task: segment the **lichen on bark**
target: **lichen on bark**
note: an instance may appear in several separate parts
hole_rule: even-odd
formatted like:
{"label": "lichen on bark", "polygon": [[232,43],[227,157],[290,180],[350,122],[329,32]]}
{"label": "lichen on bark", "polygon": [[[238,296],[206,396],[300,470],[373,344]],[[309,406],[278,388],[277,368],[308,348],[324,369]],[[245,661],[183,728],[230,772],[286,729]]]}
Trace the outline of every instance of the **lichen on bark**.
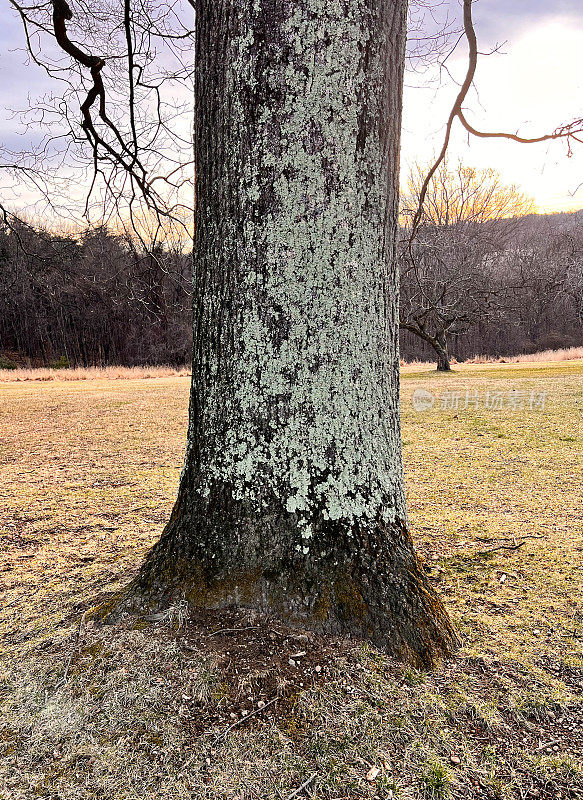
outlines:
{"label": "lichen on bark", "polygon": [[171,520],[132,588],[133,599],[161,598],[180,590],[196,605],[249,604],[319,629],[368,636],[397,654],[414,653],[421,664],[454,647],[455,635],[442,607],[419,568],[406,527],[399,421],[397,279],[395,257],[400,122],[406,3],[402,0],[197,0],[195,160],[197,164],[197,211],[194,259],[195,338],[188,445],[178,498]]}
{"label": "lichen on bark", "polygon": [[[396,168],[383,152],[383,69],[376,41],[382,21],[364,1],[279,3],[283,11],[275,25],[260,2],[240,14],[226,54],[225,85],[230,107],[224,152],[229,163],[223,167],[235,184],[221,189],[236,193],[242,215],[211,220],[237,275],[237,315],[229,317],[228,332],[238,340],[235,348],[218,347],[207,353],[205,368],[214,376],[205,397],[204,492],[215,482],[230,482],[238,499],[252,499],[260,506],[273,495],[282,498],[287,511],[298,514],[308,531],[316,509],[326,519],[352,521],[382,515],[386,522],[404,515],[399,441],[395,322],[396,277],[392,257],[394,225],[385,226],[387,183],[395,192]],[[204,300],[209,310],[221,307],[225,289],[221,280],[207,290]],[[237,424],[208,435],[217,418],[227,413]],[[197,258],[205,261],[210,255],[197,247]],[[363,117],[374,121],[362,135]]]}

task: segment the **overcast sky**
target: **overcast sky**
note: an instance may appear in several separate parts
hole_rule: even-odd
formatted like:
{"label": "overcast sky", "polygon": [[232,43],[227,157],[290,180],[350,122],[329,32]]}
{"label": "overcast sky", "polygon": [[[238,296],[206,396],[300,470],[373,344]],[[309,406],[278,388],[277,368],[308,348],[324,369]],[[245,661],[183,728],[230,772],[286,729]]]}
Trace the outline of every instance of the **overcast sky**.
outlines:
{"label": "overcast sky", "polygon": [[[551,130],[560,124],[583,114],[583,2],[579,0],[479,0],[475,3],[474,18],[481,52],[503,43],[502,52],[480,59],[476,80],[476,88],[466,102],[467,116],[476,126],[488,130],[511,130],[534,136]],[[525,146],[509,142],[470,139],[457,125],[450,151],[450,161],[461,157],[465,163],[480,168],[493,166],[502,173],[505,182],[518,184],[522,190],[534,198],[540,211],[583,208],[583,189],[572,195],[583,178],[583,145],[568,159],[562,142]],[[403,175],[414,161],[426,164],[440,148],[444,123],[458,88],[446,75],[440,83],[435,72],[425,75],[421,87],[419,77],[409,76],[406,87],[402,153]],[[8,5],[3,3],[0,22],[0,106],[5,112],[0,118],[0,140],[14,148],[19,148],[18,126],[5,109],[24,106],[46,91],[59,91],[35,65],[24,66],[25,56],[15,48],[22,46],[22,32]],[[454,78],[462,80],[466,65],[466,48],[461,44],[447,63]],[[461,9],[457,0],[446,0],[439,13],[447,11],[459,21]]]}

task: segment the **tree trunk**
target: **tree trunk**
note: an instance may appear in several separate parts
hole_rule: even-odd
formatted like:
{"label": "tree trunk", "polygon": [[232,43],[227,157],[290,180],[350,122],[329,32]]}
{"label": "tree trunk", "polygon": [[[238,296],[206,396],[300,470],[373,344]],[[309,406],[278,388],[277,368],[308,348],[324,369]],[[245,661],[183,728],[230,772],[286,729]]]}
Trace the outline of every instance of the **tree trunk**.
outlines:
{"label": "tree trunk", "polygon": [[435,350],[437,354],[437,371],[451,371],[446,335],[440,332],[437,336],[433,344]]}
{"label": "tree trunk", "polygon": [[406,0],[197,0],[195,143],[197,207],[195,254],[195,341],[187,452],[178,496],[170,521],[130,590],[129,604],[135,608],[160,606],[179,596],[200,607],[249,606],[277,615],[292,624],[368,638],[397,656],[425,666],[454,649],[457,637],[441,604],[419,566],[406,525],[399,418],[396,241],[399,145]]}

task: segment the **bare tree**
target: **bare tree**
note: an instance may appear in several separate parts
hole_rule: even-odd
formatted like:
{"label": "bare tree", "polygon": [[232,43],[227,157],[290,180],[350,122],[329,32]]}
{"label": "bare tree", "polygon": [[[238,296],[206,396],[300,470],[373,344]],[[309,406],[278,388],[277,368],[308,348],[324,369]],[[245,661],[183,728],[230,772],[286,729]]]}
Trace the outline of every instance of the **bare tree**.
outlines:
{"label": "bare tree", "polygon": [[[36,216],[59,223],[76,213],[95,225],[115,221],[144,244],[165,238],[175,229],[191,235],[193,212],[192,106],[194,38],[193,0],[125,0],[114,6],[104,0],[29,2],[8,0],[23,24],[25,50],[32,65],[55,79],[55,91],[35,100],[30,108],[14,110],[35,145],[15,153],[0,143],[0,171],[3,199],[0,203],[0,215],[9,227],[14,219],[24,221],[16,209],[23,191],[35,199]],[[413,0],[409,4],[409,35],[407,59],[412,69],[423,72],[443,56],[460,25],[443,12],[444,1]],[[85,187],[86,193],[72,196],[72,176],[76,186]]]}
{"label": "bare tree", "polygon": [[580,345],[583,338],[582,315],[582,295],[583,231],[581,225],[562,226],[558,220],[543,218],[528,225],[515,239],[505,255],[503,267],[508,294],[507,304],[512,310],[512,322],[519,328],[527,348],[541,350],[573,345]]}
{"label": "bare tree", "polygon": [[347,632],[370,639],[399,656],[424,665],[455,648],[456,636],[444,610],[418,564],[406,525],[400,446],[398,392],[396,237],[399,135],[405,35],[405,1],[318,3],[308,0],[281,5],[270,15],[254,3],[197,2],[195,152],[197,167],[197,221],[195,247],[195,337],[189,444],[176,507],[161,539],[147,559],[122,608],[160,607],[182,592],[196,606],[248,605],[322,631]]}
{"label": "bare tree", "polygon": [[[192,349],[190,245],[181,237],[144,247],[134,238],[114,232],[102,226],[58,235],[42,228],[13,220],[11,227],[0,226],[0,357],[5,364],[120,364],[187,363]],[[477,282],[482,292],[491,285],[487,313],[478,308],[477,321],[451,338],[451,354],[462,360],[479,354],[498,356],[583,345],[581,266],[583,250],[581,213],[522,217],[519,225],[510,220],[483,224],[482,238],[503,245],[503,249],[489,248],[479,274],[466,276],[470,293]],[[426,358],[428,347],[422,338],[401,329],[400,356],[406,359]],[[427,281],[431,289],[441,273],[427,248],[427,265],[421,253],[417,263],[420,271],[427,266]],[[404,277],[400,305],[404,312],[408,307],[410,283],[414,276]]]}
{"label": "bare tree", "polygon": [[473,0],[463,0],[463,30],[468,48],[468,64],[465,76],[451,109],[446,125],[442,147],[435,161],[427,171],[420,187],[418,204],[411,221],[410,240],[412,242],[423,219],[425,198],[432,180],[446,158],[454,124],[457,120],[470,135],[485,139],[504,139],[523,144],[530,144],[556,140],[563,140],[567,147],[567,154],[571,154],[573,143],[583,143],[583,117],[559,125],[549,133],[545,133],[535,136],[526,136],[511,132],[479,130],[468,121],[464,104],[475,79],[479,57],[478,41],[473,21]]}
{"label": "bare tree", "polygon": [[408,177],[408,193],[403,202],[403,216],[406,222],[400,261],[400,327],[418,336],[430,345],[436,353],[438,370],[450,370],[449,340],[465,333],[480,322],[498,315],[502,312],[501,296],[505,289],[498,267],[499,259],[515,234],[519,218],[532,211],[532,203],[513,186],[504,186],[497,171],[491,169],[479,171],[459,164],[451,171],[443,161],[425,191],[422,220],[417,222],[416,238],[410,243],[410,233],[420,201],[425,179],[424,171],[417,166]]}
{"label": "bare tree", "polygon": [[567,270],[567,275],[565,285],[565,293],[571,298],[576,310],[576,318],[578,322],[580,331],[583,330],[583,245],[580,241],[578,251],[569,260]]}
{"label": "bare tree", "polygon": [[20,114],[26,130],[36,143],[33,149],[16,153],[0,147],[0,159],[6,200],[2,204],[5,224],[15,217],[10,201],[25,185],[37,199],[37,213],[53,219],[69,217],[83,199],[83,194],[73,195],[71,178],[86,188],[83,215],[102,224],[113,218],[137,237],[152,240],[152,225],[156,226],[157,236],[164,238],[173,226],[192,231],[193,196],[192,123],[193,39],[192,6],[185,0],[154,3],[149,0],[126,0],[119,4],[76,2],[73,10],[65,0],[27,4],[10,0],[11,6],[22,21],[29,60],[55,80],[55,93],[46,95]]}

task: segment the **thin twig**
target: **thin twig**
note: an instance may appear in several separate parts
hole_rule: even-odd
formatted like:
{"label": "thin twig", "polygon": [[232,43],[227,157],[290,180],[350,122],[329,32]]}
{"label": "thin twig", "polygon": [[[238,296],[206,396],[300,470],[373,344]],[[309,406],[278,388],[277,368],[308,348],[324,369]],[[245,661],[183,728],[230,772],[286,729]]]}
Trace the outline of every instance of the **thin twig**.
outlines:
{"label": "thin twig", "polygon": [[[279,697],[274,697],[273,699],[268,701],[265,705],[260,708],[257,708],[239,719],[223,731],[215,736],[211,743],[211,749],[234,729],[243,722],[259,714],[271,705],[279,700]],[[189,766],[196,757],[196,753],[185,761],[181,768],[184,770]]]}
{"label": "thin twig", "polygon": [[285,799],[287,800],[291,800],[299,795],[302,791],[308,787],[310,783],[312,783],[317,776],[317,773],[314,773],[303,783],[293,792]]}
{"label": "thin twig", "polygon": [[73,656],[74,650],[70,655],[67,662],[62,678],[59,680],[55,686],[55,690],[61,687],[67,680],[68,674]]}
{"label": "thin twig", "polygon": [[258,630],[260,626],[248,626],[250,627],[236,628],[227,628],[218,630],[208,634],[209,638],[220,634],[227,633],[234,633],[242,631],[254,630]]}
{"label": "thin twig", "polygon": [[497,551],[504,550],[514,551],[520,549],[526,542],[522,541],[513,545],[502,545],[486,550],[482,551],[478,551],[478,555],[484,555],[492,553]]}
{"label": "thin twig", "polygon": [[576,119],[569,123],[560,126],[550,133],[534,137],[522,137],[515,133],[501,132],[487,132],[478,130],[468,122],[463,111],[463,104],[472,85],[477,67],[479,53],[477,39],[472,17],[472,6],[473,0],[463,0],[463,27],[469,50],[468,59],[468,65],[465,77],[450,112],[446,125],[444,138],[441,150],[437,158],[427,174],[420,190],[418,206],[412,220],[411,233],[409,239],[409,249],[412,256],[412,244],[423,218],[425,198],[431,181],[446,156],[454,122],[457,118],[461,124],[470,134],[479,138],[501,138],[525,144],[537,143],[559,139],[566,139],[570,155],[572,139],[580,143],[580,136],[583,132],[583,119]]}
{"label": "thin twig", "polygon": [[76,639],[75,646],[78,647],[87,614],[90,609],[86,609],[82,615],[79,622]]}
{"label": "thin twig", "polygon": [[[235,722],[228,727],[213,739],[210,746],[211,750],[223,738],[227,736],[230,731],[246,720],[258,714],[280,699],[280,697],[275,697],[260,708],[256,709]],[[194,754],[183,763],[181,769],[184,770],[190,765],[196,756],[196,754]]]}
{"label": "thin twig", "polygon": [[212,744],[213,747],[223,738],[227,736],[230,731],[250,718],[264,711],[268,707],[279,700],[281,697],[275,697],[260,708],[257,709],[247,714],[230,725],[222,732],[215,737]]}
{"label": "thin twig", "polygon": [[[545,534],[536,535],[538,534],[526,534],[520,536],[520,540],[535,539],[540,539],[547,538]],[[508,541],[512,540],[516,544],[516,537],[496,537],[497,540],[502,541]],[[490,538],[476,537],[477,541],[488,542],[492,541]]]}
{"label": "thin twig", "polygon": [[561,743],[561,739],[556,739],[539,745],[535,750],[535,752],[539,752],[544,750],[555,745],[557,745]]}

